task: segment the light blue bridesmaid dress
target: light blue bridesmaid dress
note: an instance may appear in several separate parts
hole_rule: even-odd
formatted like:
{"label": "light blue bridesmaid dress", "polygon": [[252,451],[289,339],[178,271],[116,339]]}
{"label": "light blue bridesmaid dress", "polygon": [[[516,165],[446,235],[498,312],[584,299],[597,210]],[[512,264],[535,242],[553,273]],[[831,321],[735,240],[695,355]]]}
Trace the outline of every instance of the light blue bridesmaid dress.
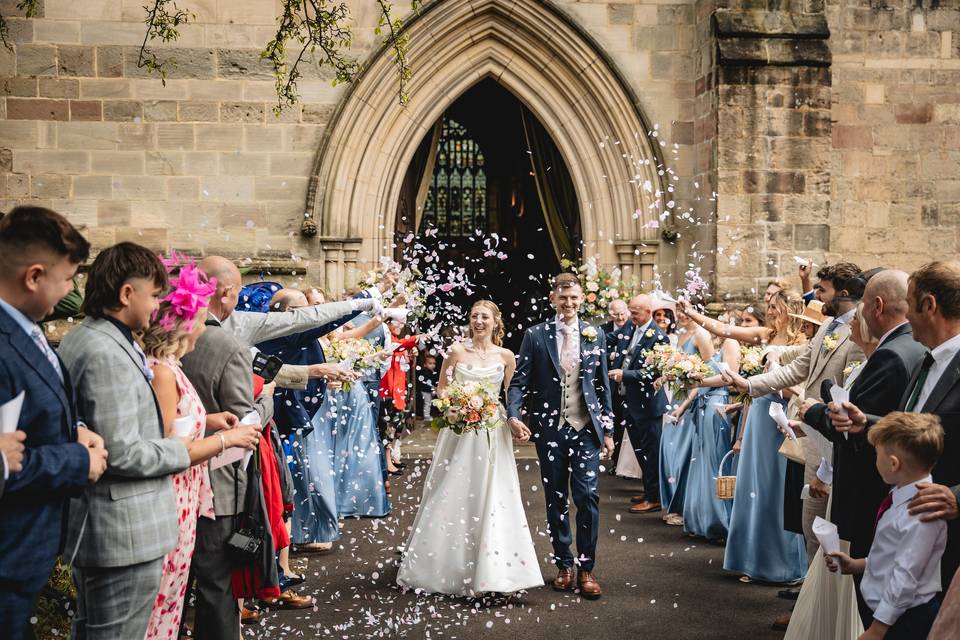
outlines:
{"label": "light blue bridesmaid dress", "polygon": [[382,517],[390,514],[391,504],[384,487],[383,460],[383,451],[376,422],[371,407],[371,401],[365,386],[359,382],[355,382],[346,390],[332,390],[328,388],[323,407],[315,416],[315,426],[318,420],[329,421],[333,435],[333,476],[336,498],[336,509],[339,517]]}
{"label": "light blue bridesmaid dress", "polygon": [[291,525],[291,537],[295,544],[331,542],[340,538],[340,532],[338,523],[333,451],[333,436],[331,424],[322,419],[323,407],[312,418],[313,430],[305,434],[300,431],[290,438],[291,472],[296,489]]}
{"label": "light blue bridesmaid dress", "polygon": [[[693,422],[695,412],[692,404],[677,423],[664,423],[661,436],[659,473],[660,471],[660,501],[665,513],[683,514],[684,503],[695,429]],[[695,354],[699,353],[692,335],[680,348],[684,353]],[[681,391],[671,402],[671,410],[684,401],[687,391]]]}
{"label": "light blue bridesmaid dress", "polygon": [[783,526],[784,488],[787,460],[777,453],[783,438],[769,414],[769,407],[774,401],[786,407],[787,401],[775,394],[754,398],[749,408],[738,466],[735,492],[724,559],[724,569],[737,572],[759,581],[775,583],[791,582],[804,577],[807,569],[805,544],[803,536],[786,531]]}
{"label": "light blue bridesmaid dress", "polygon": [[[695,431],[683,510],[684,528],[686,532],[712,540],[726,538],[732,502],[728,500],[721,500],[716,497],[716,479],[720,462],[731,448],[731,426],[729,418],[717,414],[716,407],[728,403],[728,390],[724,387],[700,389],[692,411]],[[722,359],[722,352],[718,351],[709,363],[714,372],[719,372],[718,364]]]}

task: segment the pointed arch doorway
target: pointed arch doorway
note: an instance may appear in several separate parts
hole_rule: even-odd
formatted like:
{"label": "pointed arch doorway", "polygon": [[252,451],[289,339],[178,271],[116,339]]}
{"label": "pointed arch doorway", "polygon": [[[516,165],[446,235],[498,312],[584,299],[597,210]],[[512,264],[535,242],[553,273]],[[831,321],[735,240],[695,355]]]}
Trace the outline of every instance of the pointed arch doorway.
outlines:
{"label": "pointed arch doorway", "polygon": [[[490,77],[470,88],[447,108],[421,143],[406,172],[397,207],[394,236],[401,238],[412,232],[435,253],[440,262],[467,265],[475,288],[470,294],[458,292],[457,306],[465,308],[473,298],[488,298],[500,305],[509,328],[522,329],[547,313],[541,302],[550,277],[561,269],[561,259],[579,260],[582,248],[579,204],[568,168],[551,137],[536,117],[515,96]],[[518,348],[522,332],[514,330],[506,339],[507,347]]]}
{"label": "pointed arch doorway", "polygon": [[340,102],[321,143],[308,192],[305,216],[314,220],[322,253],[323,279],[329,290],[337,291],[350,284],[381,255],[391,255],[396,229],[396,213],[407,172],[420,146],[449,107],[479,82],[490,78],[514,95],[546,130],[566,163],[576,196],[583,256],[596,256],[602,264],[619,266],[627,276],[651,282],[657,260],[659,235],[653,223],[665,209],[663,169],[658,147],[648,135],[650,128],[630,87],[591,36],[552,3],[544,0],[478,0],[451,2],[445,0],[428,3],[405,27],[410,45],[408,54],[413,74],[408,86],[409,103],[403,105],[397,100],[395,71],[389,50],[383,49],[372,56]]}

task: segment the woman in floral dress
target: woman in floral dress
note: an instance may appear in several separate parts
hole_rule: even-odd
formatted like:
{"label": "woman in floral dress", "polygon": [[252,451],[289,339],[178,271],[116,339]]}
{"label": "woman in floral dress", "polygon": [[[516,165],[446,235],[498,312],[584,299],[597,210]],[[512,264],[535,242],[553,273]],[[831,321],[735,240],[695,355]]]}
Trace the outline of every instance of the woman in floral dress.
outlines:
{"label": "woman in floral dress", "polygon": [[[194,265],[186,265],[172,281],[173,290],[162,302],[150,326],[139,338],[154,376],[152,382],[160,408],[166,437],[181,437],[186,442],[192,466],[173,477],[178,513],[179,536],[175,548],[167,554],[163,565],[160,587],[151,616],[146,636],[147,640],[174,640],[178,637],[196,536],[197,517],[214,518],[213,495],[208,473],[207,460],[233,445],[253,450],[260,435],[252,426],[238,426],[238,418],[229,413],[207,414],[196,391],[180,367],[179,359],[192,350],[205,327],[206,305],[215,288]],[[206,430],[217,430],[217,434],[204,438]]]}

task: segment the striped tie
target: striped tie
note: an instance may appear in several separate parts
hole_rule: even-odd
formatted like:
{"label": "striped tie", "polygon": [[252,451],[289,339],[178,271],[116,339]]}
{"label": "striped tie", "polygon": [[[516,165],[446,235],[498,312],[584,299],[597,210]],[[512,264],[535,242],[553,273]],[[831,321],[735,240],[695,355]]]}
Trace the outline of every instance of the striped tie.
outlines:
{"label": "striped tie", "polygon": [[63,375],[58,358],[43,335],[41,328],[35,325],[31,332],[31,336],[38,347],[47,359],[62,381]]}

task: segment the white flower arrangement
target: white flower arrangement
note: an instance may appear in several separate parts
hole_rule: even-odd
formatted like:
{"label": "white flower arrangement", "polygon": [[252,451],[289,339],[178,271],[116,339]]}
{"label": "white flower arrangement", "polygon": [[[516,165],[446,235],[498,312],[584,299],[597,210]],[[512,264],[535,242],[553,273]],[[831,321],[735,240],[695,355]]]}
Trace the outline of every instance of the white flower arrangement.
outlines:
{"label": "white flower arrangement", "polygon": [[596,328],[592,326],[587,326],[582,330],[581,334],[584,340],[588,342],[593,342],[597,340],[598,336],[598,332]]}

